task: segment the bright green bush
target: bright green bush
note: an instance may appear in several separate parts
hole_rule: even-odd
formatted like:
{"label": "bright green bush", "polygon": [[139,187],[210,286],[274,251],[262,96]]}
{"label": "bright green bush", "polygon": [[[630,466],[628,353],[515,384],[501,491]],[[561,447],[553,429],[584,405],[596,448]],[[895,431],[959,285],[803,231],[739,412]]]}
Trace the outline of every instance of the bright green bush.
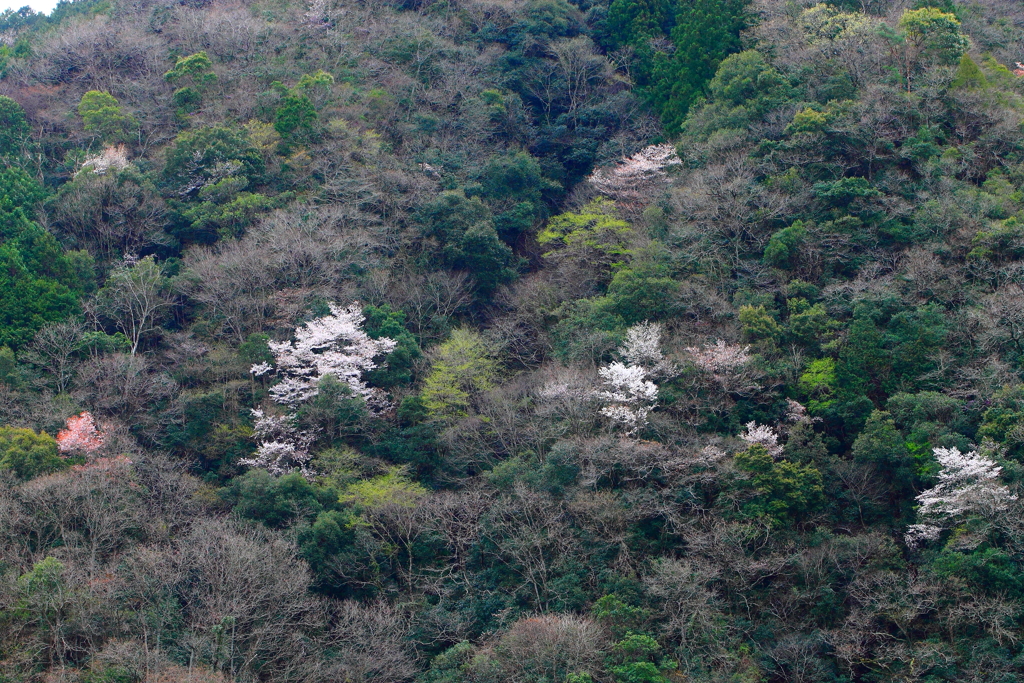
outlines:
{"label": "bright green bush", "polygon": [[8,470],[21,479],[29,479],[44,474],[65,469],[69,466],[68,462],[59,456],[56,440],[44,433],[36,433],[29,429],[22,429],[11,427],[0,427],[0,470]]}

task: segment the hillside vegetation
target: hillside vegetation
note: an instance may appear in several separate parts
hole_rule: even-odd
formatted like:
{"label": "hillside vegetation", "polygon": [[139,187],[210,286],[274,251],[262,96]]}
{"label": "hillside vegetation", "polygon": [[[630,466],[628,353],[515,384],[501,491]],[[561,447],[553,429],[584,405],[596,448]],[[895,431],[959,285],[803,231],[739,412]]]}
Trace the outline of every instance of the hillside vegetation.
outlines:
{"label": "hillside vegetation", "polygon": [[311,0],[74,0],[45,17],[23,9],[0,17],[0,683],[339,683],[1014,683],[1024,673],[1024,66],[1024,9],[1011,0],[752,0]]}

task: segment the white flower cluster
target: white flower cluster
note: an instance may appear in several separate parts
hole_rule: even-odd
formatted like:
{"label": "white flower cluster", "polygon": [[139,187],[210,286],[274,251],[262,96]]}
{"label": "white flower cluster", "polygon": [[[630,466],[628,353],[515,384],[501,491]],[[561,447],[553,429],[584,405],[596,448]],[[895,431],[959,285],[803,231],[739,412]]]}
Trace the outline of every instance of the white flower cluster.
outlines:
{"label": "white flower cluster", "polygon": [[786,420],[791,423],[796,424],[802,423],[807,424],[820,421],[821,418],[813,418],[808,415],[807,408],[798,402],[792,399],[787,399],[787,407]]}
{"label": "white flower cluster", "polygon": [[263,410],[255,409],[251,412],[255,419],[254,436],[260,444],[253,458],[240,460],[241,464],[264,469],[275,475],[282,475],[297,470],[308,478],[313,475],[307,466],[312,456],[307,452],[315,437],[313,433],[296,429],[294,422],[294,416],[290,414],[282,416],[266,415]]}
{"label": "white flower cluster", "polygon": [[[361,396],[373,411],[388,408],[387,398],[381,390],[369,387],[362,379],[362,374],[377,367],[374,358],[392,352],[398,343],[389,338],[372,339],[360,328],[365,318],[357,304],[342,308],[335,304],[330,304],[331,314],[311,321],[296,330],[294,342],[270,342],[269,346],[275,357],[276,370],[282,381],[270,389],[270,393],[275,402],[293,408],[318,394],[320,380],[329,374],[348,385],[354,395]],[[266,373],[271,369],[267,363],[252,365],[250,372],[258,376]]]}
{"label": "white flower cluster", "polygon": [[619,351],[623,358],[631,365],[643,367],[653,376],[674,374],[674,368],[665,358],[661,348],[661,341],[662,329],[660,324],[645,322],[633,326],[627,330],[625,342]]}
{"label": "white flower cluster", "polygon": [[635,434],[647,425],[647,417],[657,404],[658,388],[655,383],[647,379],[648,371],[643,367],[624,364],[620,362],[615,362],[599,369],[599,373],[604,382],[612,390],[600,392],[599,397],[608,403],[599,411],[614,422],[625,427],[627,434]]}
{"label": "white flower cluster", "polygon": [[631,198],[639,195],[638,188],[655,181],[661,180],[667,176],[666,167],[682,163],[671,144],[650,145],[633,156],[623,160],[615,167],[609,171],[599,169],[586,179],[600,192],[616,198]]}
{"label": "white flower cluster", "polygon": [[916,496],[919,503],[918,516],[924,522],[909,526],[904,539],[910,547],[914,547],[924,542],[936,539],[949,521],[970,514],[991,515],[1003,509],[1016,498],[1005,485],[998,483],[998,477],[1002,468],[993,461],[980,455],[975,450],[965,454],[955,448],[934,448],[933,452],[943,468],[938,475],[939,483],[934,487]]}
{"label": "white flower cluster", "polygon": [[904,536],[905,543],[911,548],[915,548],[929,543],[938,540],[941,534],[942,528],[931,524],[916,524],[908,526]]}
{"label": "white flower cluster", "polygon": [[716,376],[736,370],[750,361],[749,346],[730,345],[722,340],[717,340],[715,344],[701,347],[689,347],[685,349],[692,359],[694,364],[702,370]]}
{"label": "white flower cluster", "polygon": [[125,145],[121,144],[116,146],[107,147],[99,156],[89,158],[83,162],[80,172],[84,172],[87,168],[97,175],[103,175],[112,170],[117,171],[125,169],[130,164]]}
{"label": "white flower cluster", "polygon": [[[332,376],[346,384],[354,395],[362,397],[372,412],[379,412],[390,406],[386,395],[380,389],[368,387],[362,378],[362,374],[379,366],[373,359],[392,352],[398,343],[389,338],[371,339],[362,329],[364,317],[360,308],[354,304],[344,308],[330,303],[330,315],[310,321],[295,330],[295,342],[270,342],[269,346],[275,358],[276,372],[283,379],[270,389],[270,395],[276,403],[293,409],[317,395],[320,381],[327,376]],[[308,475],[306,465],[310,458],[308,451],[314,435],[294,429],[294,414],[281,417],[267,416],[261,411],[253,411],[256,418],[255,437],[260,445],[254,458],[243,462],[250,465],[263,468],[274,474],[283,474],[297,469]],[[257,377],[275,370],[274,366],[264,362],[252,365],[250,372]]]}
{"label": "white flower cluster", "polygon": [[627,332],[626,341],[618,352],[629,364],[616,361],[598,370],[600,376],[609,390],[598,393],[598,398],[607,404],[599,411],[614,423],[623,427],[627,435],[635,435],[647,425],[650,412],[657,406],[658,388],[651,378],[670,375],[673,371],[672,365],[665,360],[660,347],[662,330],[660,325],[644,322],[630,328]]}
{"label": "white flower cluster", "polygon": [[754,421],[750,421],[745,425],[746,431],[738,436],[744,441],[752,445],[760,445],[764,447],[773,458],[779,458],[783,452],[783,446],[778,443],[779,435],[770,425],[759,425]]}

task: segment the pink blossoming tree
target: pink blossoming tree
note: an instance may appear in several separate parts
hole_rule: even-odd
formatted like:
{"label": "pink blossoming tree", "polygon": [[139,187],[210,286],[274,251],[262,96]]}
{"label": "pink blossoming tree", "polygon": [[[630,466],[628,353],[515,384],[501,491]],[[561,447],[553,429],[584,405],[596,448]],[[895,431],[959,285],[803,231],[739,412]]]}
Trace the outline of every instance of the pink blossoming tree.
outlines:
{"label": "pink blossoming tree", "polygon": [[69,455],[89,455],[99,450],[105,444],[105,434],[98,429],[91,412],[85,411],[67,419],[65,428],[59,431],[56,437],[58,449],[61,453]]}

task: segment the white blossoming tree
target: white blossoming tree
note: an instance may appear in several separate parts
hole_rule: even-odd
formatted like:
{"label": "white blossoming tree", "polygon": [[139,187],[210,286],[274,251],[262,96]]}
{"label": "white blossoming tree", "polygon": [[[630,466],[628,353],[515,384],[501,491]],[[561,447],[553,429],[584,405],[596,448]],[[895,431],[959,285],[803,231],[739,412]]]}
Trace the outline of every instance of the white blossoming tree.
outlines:
{"label": "white blossoming tree", "polygon": [[[310,321],[296,329],[294,341],[268,343],[276,362],[254,364],[250,371],[255,377],[275,372],[282,380],[269,390],[273,401],[293,411],[318,394],[321,380],[329,375],[347,385],[353,395],[363,398],[371,412],[379,413],[390,406],[385,392],[368,386],[363,379],[364,373],[379,367],[376,358],[387,355],[395,349],[397,342],[389,338],[371,339],[362,328],[364,317],[359,306],[354,304],[344,308],[332,302],[329,315]],[[297,469],[308,475],[309,449],[315,435],[296,429],[294,412],[283,416],[270,416],[259,410],[253,410],[256,421],[254,429],[259,446],[254,457],[242,462],[251,466],[263,468],[274,474],[283,474]]]}
{"label": "white blossoming tree", "polygon": [[621,160],[617,166],[608,170],[598,169],[587,179],[592,186],[603,194],[621,200],[634,200],[642,196],[643,191],[667,178],[667,167],[682,164],[672,144],[660,144],[647,147],[628,158]]}
{"label": "white blossoming tree", "polygon": [[86,159],[82,164],[79,173],[85,172],[87,169],[97,175],[104,175],[111,171],[117,172],[123,170],[128,167],[130,163],[125,145],[120,143],[120,145],[107,147],[100,155]]}
{"label": "white blossoming tree", "polygon": [[783,452],[783,446],[778,443],[779,435],[774,428],[768,425],[760,425],[753,420],[745,425],[745,432],[739,435],[741,439],[751,445],[762,445],[773,458],[779,458]]}
{"label": "white blossoming tree", "polygon": [[703,422],[708,414],[727,415],[732,409],[738,397],[754,396],[761,388],[759,381],[764,374],[753,361],[749,346],[732,344],[719,339],[683,349],[683,359],[689,370],[678,388],[678,396],[675,404],[677,411],[685,411],[684,420],[695,426]]}
{"label": "white blossoming tree", "polygon": [[294,414],[280,415],[266,415],[261,409],[255,409],[251,411],[255,420],[254,427],[254,437],[259,445],[253,458],[240,460],[242,464],[267,470],[270,473],[278,476],[294,471],[299,471],[309,479],[313,474],[308,465],[311,458],[309,447],[315,439],[315,433],[296,428]]}
{"label": "white blossoming tree", "polygon": [[653,376],[666,376],[674,374],[675,370],[673,365],[666,360],[661,349],[661,341],[662,329],[660,324],[644,322],[633,326],[627,330],[625,341],[619,352],[626,361],[631,365],[645,368]]}
{"label": "white blossoming tree", "polygon": [[909,526],[905,538],[908,546],[915,547],[937,539],[943,529],[956,520],[972,514],[990,516],[1003,509],[1016,498],[1005,485],[999,483],[998,477],[1002,469],[992,460],[972,451],[965,454],[955,448],[934,448],[933,452],[942,467],[938,476],[939,484],[917,496],[920,506],[917,512],[920,523]]}
{"label": "white blossoming tree", "polygon": [[605,404],[599,412],[624,430],[627,435],[635,435],[648,424],[648,416],[657,405],[658,387],[651,379],[669,376],[674,373],[674,368],[664,357],[660,347],[662,330],[660,325],[645,322],[629,328],[625,342],[618,352],[627,363],[617,361],[598,369],[599,375],[608,389],[598,393],[598,398]]}
{"label": "white blossoming tree", "polygon": [[270,342],[269,346],[275,358],[275,367],[266,363],[252,365],[251,372],[258,377],[275,369],[282,381],[270,389],[274,402],[293,408],[318,394],[320,380],[327,375],[331,375],[348,385],[353,394],[363,398],[371,409],[377,411],[388,408],[388,400],[380,389],[368,387],[362,378],[362,374],[378,367],[374,359],[392,352],[398,343],[389,338],[372,339],[362,329],[364,317],[359,306],[353,304],[346,308],[330,303],[330,315],[315,319],[296,329],[294,341]]}
{"label": "white blossoming tree", "polygon": [[812,417],[808,415],[807,408],[800,403],[792,399],[787,399],[787,404],[786,421],[795,424],[810,424],[816,422],[820,422],[821,418]]}
{"label": "white blossoming tree", "polygon": [[727,376],[734,374],[751,360],[749,353],[749,346],[743,346],[727,344],[724,340],[717,340],[714,344],[697,347],[689,347],[685,349],[696,367],[712,376],[721,383],[727,383]]}
{"label": "white blossoming tree", "polygon": [[628,435],[635,435],[648,424],[648,415],[656,406],[658,395],[658,388],[655,383],[647,379],[648,371],[642,367],[625,365],[620,362],[615,362],[599,369],[599,374],[609,390],[600,392],[599,397],[607,404],[601,408],[600,412],[614,423],[623,427]]}

